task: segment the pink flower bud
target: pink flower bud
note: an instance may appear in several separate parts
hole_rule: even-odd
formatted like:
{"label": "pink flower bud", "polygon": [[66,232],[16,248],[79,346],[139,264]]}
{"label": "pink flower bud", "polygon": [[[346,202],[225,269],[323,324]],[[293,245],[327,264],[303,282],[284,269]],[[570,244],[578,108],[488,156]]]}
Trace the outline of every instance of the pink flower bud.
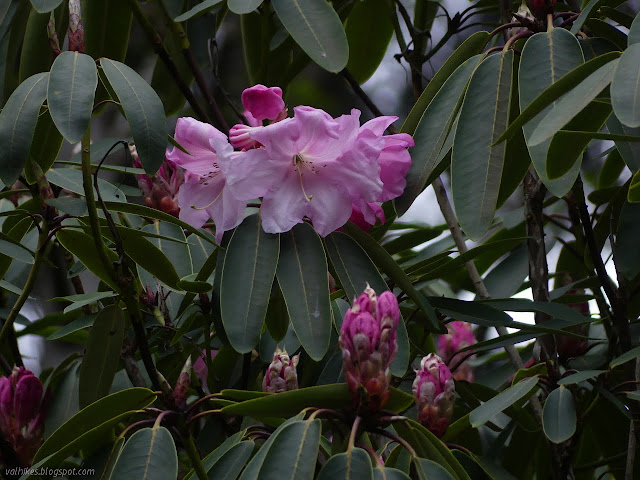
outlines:
{"label": "pink flower bud", "polygon": [[282,90],[278,87],[269,87],[259,84],[244,90],[241,97],[244,108],[249,112],[254,119],[260,122],[265,119],[274,120],[278,117],[285,108],[284,102],[282,99]]}
{"label": "pink flower bud", "polygon": [[190,379],[192,367],[191,357],[187,357],[187,359],[178,377],[173,393],[173,399],[175,404],[178,408],[183,409],[186,407],[187,395],[190,384]]}
{"label": "pink flower bud", "polygon": [[296,355],[290,358],[286,351],[277,347],[274,353],[273,359],[266,372],[263,381],[263,392],[279,393],[298,389],[297,373],[296,368],[300,357]]}
{"label": "pink flower bud", "polygon": [[[178,192],[180,187],[185,181],[185,173],[173,160],[165,159],[157,173],[150,177],[145,174],[136,175],[138,181],[138,185],[143,194],[145,205],[168,214],[178,217],[180,209],[178,203]],[[136,168],[144,168],[137,154],[136,146],[130,146],[130,150],[133,158],[133,166]]]}
{"label": "pink flower bud", "polygon": [[33,457],[43,441],[44,421],[48,403],[48,391],[43,400],[43,386],[40,380],[30,371],[22,367],[14,367],[12,374],[8,377],[0,377],[0,430],[5,438],[11,445],[20,461],[25,465],[31,465]]}
{"label": "pink flower bud", "polygon": [[33,375],[24,375],[17,383],[14,394],[14,414],[17,420],[20,425],[26,425],[32,419],[36,417],[40,407],[43,391],[43,386],[40,380]]}
{"label": "pink flower bud", "polygon": [[396,329],[400,318],[400,313],[395,295],[388,291],[377,297],[374,290],[368,286],[364,293],[354,300],[354,305],[346,313],[341,329],[339,341],[343,356],[343,367],[348,386],[353,398],[355,406],[374,411],[379,410],[386,402],[389,396],[390,371],[389,367],[395,356],[397,349]]}
{"label": "pink flower bud", "polygon": [[[208,369],[207,364],[204,359],[206,358],[206,350],[202,350],[202,355],[199,356],[193,365],[193,369],[201,383],[202,387],[205,392],[209,393],[207,378],[208,376]],[[218,352],[217,350],[210,350],[211,359],[213,360]]]}
{"label": "pink flower bud", "polygon": [[236,124],[230,129],[229,134],[229,142],[233,147],[238,149],[247,150],[255,147],[261,145],[250,137],[250,132],[261,127],[254,127],[242,124]]}
{"label": "pink flower bud", "polygon": [[438,342],[438,351],[440,355],[450,367],[457,367],[454,372],[454,380],[465,380],[472,383],[474,379],[472,367],[465,361],[458,365],[466,353],[458,354],[458,351],[462,349],[477,343],[471,324],[461,321],[451,321],[447,326],[448,333],[440,336]]}
{"label": "pink flower bud", "polygon": [[55,25],[55,18],[54,13],[52,10],[50,17],[47,27],[48,42],[52,50],[54,57],[60,54],[61,52],[59,41]]}
{"label": "pink flower bud", "polygon": [[69,51],[76,51],[82,53],[84,52],[84,32],[81,17],[81,13],[80,0],[69,0],[69,21],[68,36],[69,42],[68,47]]}
{"label": "pink flower bud", "polygon": [[418,421],[438,437],[442,437],[446,431],[453,413],[453,408],[455,397],[455,385],[450,371],[441,358],[432,353],[422,359],[420,370],[416,371],[416,378],[413,383],[413,394],[416,399],[416,404],[418,412]]}

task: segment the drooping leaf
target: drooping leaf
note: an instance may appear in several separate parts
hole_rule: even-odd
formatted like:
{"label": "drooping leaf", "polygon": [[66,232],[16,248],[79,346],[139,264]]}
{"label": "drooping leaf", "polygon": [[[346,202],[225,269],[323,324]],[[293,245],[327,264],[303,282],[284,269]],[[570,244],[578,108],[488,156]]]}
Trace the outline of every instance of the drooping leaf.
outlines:
{"label": "drooping leaf", "polygon": [[164,160],[168,134],[164,108],[159,97],[146,81],[139,76],[135,71],[123,63],[103,58],[100,64],[111,86],[124,110],[141,161],[147,173],[151,175],[157,171]]}
{"label": "drooping leaf", "polygon": [[610,368],[614,368],[636,358],[640,355],[640,347],[636,347],[613,359],[609,364]]}
{"label": "drooping leaf", "polygon": [[495,141],[506,128],[509,114],[513,63],[513,52],[509,51],[503,54],[489,56],[477,68],[471,78],[461,109],[453,145],[451,167],[453,201],[460,226],[470,238],[478,239],[486,232],[492,222],[496,206],[504,160],[505,144],[494,145]]}
{"label": "drooping leaf", "polygon": [[272,5],[279,19],[294,39],[311,59],[323,68],[331,72],[340,72],[347,64],[349,53],[348,41],[340,20],[334,9],[324,0],[273,0]]}
{"label": "drooping leaf", "polygon": [[560,385],[565,385],[576,384],[589,379],[594,378],[598,376],[603,373],[606,373],[606,370],[585,370],[574,374],[569,375],[560,379],[557,383]]}
{"label": "drooping leaf", "polygon": [[0,151],[0,178],[5,185],[12,185],[18,178],[27,160],[37,123],[40,108],[46,97],[47,84],[49,73],[39,73],[22,82],[9,98],[0,113],[0,143],[2,147]]}
{"label": "drooping leaf", "polygon": [[572,392],[563,385],[561,385],[550,393],[545,402],[543,412],[543,427],[545,435],[554,443],[561,443],[567,440],[573,436],[576,430],[576,426],[577,422],[575,404],[573,397]]}
{"label": "drooping leaf", "polygon": [[46,13],[39,13],[36,9],[31,9],[27,22],[20,56],[19,75],[19,81],[21,82],[33,75],[39,73],[49,71],[53,60],[51,53],[51,48],[48,42],[47,30],[50,14]]}
{"label": "drooping leaf", "polygon": [[640,42],[640,21],[636,15],[631,25],[628,36],[628,47],[631,47],[632,45]]}
{"label": "drooping leaf", "polygon": [[414,458],[414,465],[417,472],[419,480],[454,480],[454,477],[444,468],[434,461],[422,458]]}
{"label": "drooping leaf", "polygon": [[381,63],[393,34],[393,25],[388,3],[384,0],[366,0],[355,3],[347,19],[345,30],[349,46],[349,59],[346,67],[360,85],[371,77]]}
{"label": "drooping leaf", "polygon": [[[523,50],[520,62],[519,77],[519,95],[521,111],[525,111],[545,90],[567,74],[584,63],[582,52],[580,45],[574,36],[563,29],[558,28],[547,32],[541,32],[528,39]],[[553,102],[543,110],[534,118],[523,126],[523,132],[529,153],[536,171],[547,187],[555,196],[562,196],[572,187],[575,180],[573,173],[565,178],[550,180],[546,170],[547,154],[551,139],[534,146],[531,142],[531,136],[544,117],[553,107]],[[562,57],[562,61],[556,60]]]}
{"label": "drooping leaf", "polygon": [[441,151],[455,119],[470,77],[477,67],[483,56],[476,55],[463,63],[452,73],[427,107],[413,134],[415,146],[410,149],[412,160],[411,166],[407,176],[407,185],[402,195],[394,200],[398,215],[402,215],[406,212],[423,189],[427,180],[437,165]]}
{"label": "drooping leaf", "polygon": [[90,56],[81,53],[68,51],[60,54],[52,64],[47,91],[47,102],[51,116],[56,126],[65,139],[72,143],[79,142],[89,126],[98,79],[97,70],[94,61]]}
{"label": "drooping leaf", "polygon": [[332,319],[329,298],[328,267],[322,243],[312,226],[306,223],[300,223],[288,232],[280,235],[280,252],[277,268],[277,277],[295,333],[306,351],[312,359],[318,361],[323,358],[329,346]]}
{"label": "drooping leaf", "polygon": [[225,256],[221,282],[220,299],[222,319],[226,334],[235,350],[241,353],[250,352],[258,342],[260,333],[266,314],[273,281],[277,266],[280,242],[279,235],[268,234],[263,231],[258,214],[246,218],[241,225],[236,228],[230,241]]}
{"label": "drooping leaf", "polygon": [[251,456],[255,446],[253,441],[243,441],[234,445],[227,451],[207,470],[209,478],[213,478],[217,480],[235,480]]}
{"label": "drooping leaf", "polygon": [[101,2],[90,0],[81,0],[81,13],[84,29],[85,53],[96,59],[103,57],[122,62],[125,58],[129,44],[129,38],[133,15],[132,9],[126,0],[112,0]]}
{"label": "drooping leaf", "polygon": [[112,478],[133,478],[141,480],[174,480],[178,473],[178,461],[176,448],[171,433],[164,427],[155,426],[151,428],[144,428],[134,433],[127,441],[112,471]]}
{"label": "drooping leaf", "polygon": [[109,393],[117,370],[126,327],[121,308],[117,304],[108,306],[101,310],[92,327],[89,336],[79,374],[79,406],[83,408],[104,397]]}
{"label": "drooping leaf", "polygon": [[[615,143],[617,149],[624,162],[632,172],[637,172],[640,168],[640,143],[634,142],[628,142],[616,140]],[[619,135],[636,136],[640,136],[640,128],[631,128],[619,122],[614,112],[607,120],[606,125],[610,133]]]}
{"label": "drooping leaf", "polygon": [[234,13],[240,15],[249,13],[255,10],[262,4],[262,0],[228,0],[228,8]]}
{"label": "drooping leaf", "polygon": [[[48,111],[39,117],[29,155],[31,161],[36,162],[44,174],[46,174],[55,161],[61,148],[63,142],[63,138],[54,123]],[[25,168],[25,177],[29,183],[33,184],[38,180],[33,172],[33,168]]]}
{"label": "drooping leaf", "polygon": [[[84,195],[84,190],[81,170],[73,168],[51,168],[47,174],[47,179],[53,184],[63,188],[79,195]],[[98,186],[100,190],[100,195],[105,202],[126,202],[126,196],[119,188],[103,179],[98,178]],[[97,192],[94,186],[94,194],[97,198]]]}

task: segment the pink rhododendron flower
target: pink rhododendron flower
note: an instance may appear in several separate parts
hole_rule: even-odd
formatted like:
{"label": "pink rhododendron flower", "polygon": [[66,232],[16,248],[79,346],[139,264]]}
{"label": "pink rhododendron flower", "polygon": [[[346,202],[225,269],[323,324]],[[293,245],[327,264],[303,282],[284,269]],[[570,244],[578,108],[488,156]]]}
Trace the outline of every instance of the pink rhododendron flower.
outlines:
{"label": "pink rhododendron flower", "polygon": [[44,424],[48,401],[48,395],[43,396],[43,386],[40,380],[30,371],[22,367],[14,367],[12,374],[8,377],[0,377],[0,431],[5,439],[10,443],[20,461],[25,465],[31,465],[34,455],[43,442]]}
{"label": "pink rhododendron flower", "polygon": [[346,313],[341,329],[339,344],[342,351],[345,376],[355,406],[377,412],[386,402],[390,394],[389,387],[391,377],[390,366],[397,352],[397,336],[396,329],[400,319],[400,313],[396,297],[389,291],[383,292],[380,296],[376,296],[375,291],[369,287],[356,299],[353,306]]}
{"label": "pink rhododendron flower", "polygon": [[[225,174],[231,189],[237,197],[246,200],[263,196],[261,214],[263,229],[269,233],[279,233],[288,231],[305,217],[310,218],[316,230],[321,236],[325,236],[345,224],[352,212],[352,199],[374,202],[382,190],[377,159],[383,147],[383,142],[362,142],[358,140],[359,113],[356,109],[349,115],[334,119],[322,110],[301,106],[294,109],[295,116],[252,131],[250,136],[265,147],[246,152],[247,156],[240,162],[229,162]],[[264,150],[268,155],[268,160],[253,154]]]}
{"label": "pink rhododendron flower", "polygon": [[[367,210],[367,217],[358,206],[354,204],[351,216],[349,220],[366,232],[370,230],[371,226],[375,224],[378,218],[382,224],[385,222],[385,217],[383,209],[379,204],[373,202],[366,204],[370,207]],[[374,214],[372,219],[369,214]]]}
{"label": "pink rhododendron flower", "polygon": [[[220,242],[224,232],[237,226],[243,221],[247,199],[237,199],[227,187],[225,172],[226,163],[234,162],[244,155],[242,152],[234,152],[225,135],[210,125],[198,121],[192,118],[179,118],[176,127],[175,138],[190,154],[185,153],[176,147],[172,151],[167,153],[167,158],[179,165],[193,175],[179,188],[178,201],[180,208],[179,218],[193,226],[201,227],[210,218],[214,221],[216,229],[216,240]],[[252,150],[252,155],[264,158],[267,154],[260,150]]]}
{"label": "pink rhododendron flower", "polygon": [[[136,175],[139,187],[143,194],[145,205],[151,208],[162,211],[178,218],[180,210],[177,197],[180,186],[184,183],[185,179],[184,171],[173,161],[165,159],[157,173],[150,177],[145,174]],[[137,168],[144,168],[134,146],[129,146],[133,157],[133,166]]]}
{"label": "pink rhododendron flower", "polygon": [[[414,146],[414,140],[409,134],[400,134],[384,135],[385,130],[399,117],[391,116],[381,116],[367,122],[359,128],[358,137],[362,142],[382,141],[382,149],[377,159],[380,170],[380,178],[383,184],[383,189],[374,202],[385,202],[398,197],[402,194],[406,186],[406,177],[411,165],[411,158],[407,148]],[[354,204],[360,211],[366,223],[374,225],[378,217],[384,223],[383,216],[379,215],[379,205],[369,202],[356,198]]]}
{"label": "pink rhododendron flower", "polygon": [[282,90],[278,87],[269,87],[259,84],[242,91],[241,100],[246,111],[245,114],[251,125],[256,126],[251,122],[252,118],[261,123],[264,119],[275,120],[285,109],[285,104],[282,98]]}
{"label": "pink rhododendron flower", "polygon": [[[462,349],[477,343],[471,324],[461,321],[453,321],[447,324],[448,333],[439,336],[438,345],[438,350],[441,356],[450,367],[455,367],[463,357],[465,353],[458,355],[458,351]],[[454,374],[455,380],[464,380],[472,382],[474,378],[471,366],[465,361],[457,367]]]}
{"label": "pink rhododendron flower", "polygon": [[416,371],[416,377],[414,381],[412,390],[415,398],[418,412],[418,421],[438,437],[442,437],[446,431],[453,413],[453,408],[455,397],[455,385],[451,373],[440,357],[432,353],[422,359],[420,370]]}

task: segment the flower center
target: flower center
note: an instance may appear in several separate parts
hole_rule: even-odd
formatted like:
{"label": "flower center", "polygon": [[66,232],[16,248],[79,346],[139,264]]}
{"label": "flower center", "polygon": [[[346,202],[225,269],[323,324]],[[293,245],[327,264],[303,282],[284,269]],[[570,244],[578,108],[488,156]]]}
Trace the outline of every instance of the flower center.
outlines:
{"label": "flower center", "polygon": [[307,195],[304,188],[303,179],[302,167],[309,167],[309,164],[300,153],[293,155],[292,161],[294,166],[296,170],[298,175],[301,188],[306,201],[310,202],[314,195]]}

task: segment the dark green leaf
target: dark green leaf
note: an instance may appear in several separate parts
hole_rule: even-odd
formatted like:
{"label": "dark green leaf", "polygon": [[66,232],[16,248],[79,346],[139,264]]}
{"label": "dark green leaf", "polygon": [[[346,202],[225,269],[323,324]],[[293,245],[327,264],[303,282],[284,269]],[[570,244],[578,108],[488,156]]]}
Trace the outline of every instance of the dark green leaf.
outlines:
{"label": "dark green leaf", "polygon": [[470,238],[478,239],[486,232],[492,222],[496,206],[504,160],[505,144],[493,144],[506,128],[508,120],[513,66],[513,52],[509,51],[503,54],[489,56],[478,67],[471,78],[461,109],[452,151],[451,171],[452,193],[457,216],[461,227]]}
{"label": "dark green leaf", "polygon": [[[84,195],[84,190],[81,171],[74,168],[52,168],[47,173],[47,179],[52,183],[79,195]],[[102,199],[109,202],[126,202],[126,197],[123,192],[114,185],[99,177],[98,184]],[[97,193],[94,186],[94,194],[97,198]]]}
{"label": "dark green leaf", "polygon": [[638,15],[636,15],[631,25],[630,30],[628,36],[628,45],[629,47],[636,43],[640,42],[640,20]]}
{"label": "dark green leaf", "polygon": [[622,208],[618,222],[616,237],[616,253],[617,257],[616,261],[621,273],[629,279],[632,279],[640,273],[640,244],[638,240],[640,233],[640,205],[636,203],[631,203],[625,202]]}
{"label": "dark green leaf", "polygon": [[91,329],[79,374],[79,405],[83,408],[104,397],[109,393],[117,370],[126,327],[121,308],[117,305],[109,305],[100,311]]}
{"label": "dark green leaf", "polygon": [[389,4],[384,0],[367,0],[356,2],[347,18],[345,30],[349,46],[349,59],[347,65],[347,69],[360,85],[371,77],[381,63],[393,34],[393,26]]}
{"label": "dark green leaf", "polygon": [[418,474],[418,478],[421,480],[454,480],[454,477],[444,468],[437,463],[433,461],[422,458],[414,458],[414,465]]}
{"label": "dark green leaf", "polygon": [[[633,142],[627,142],[616,140],[615,143],[617,149],[621,157],[632,172],[637,172],[640,168],[640,144]],[[608,129],[610,133],[618,135],[635,136],[640,136],[640,128],[631,128],[624,125],[617,119],[614,112],[608,119],[606,123]]]}
{"label": "dark green leaf", "polygon": [[273,0],[272,5],[281,22],[294,39],[311,59],[323,68],[331,72],[340,72],[347,64],[349,53],[349,48],[346,36],[340,20],[334,9],[324,0]]}
{"label": "dark green leaf", "polygon": [[235,350],[241,353],[250,352],[258,342],[260,333],[266,314],[272,285],[277,266],[280,241],[279,235],[267,234],[262,228],[259,216],[256,214],[246,218],[234,232],[226,252],[222,274],[220,297],[222,319],[226,334]]}
{"label": "dark green leaf", "polygon": [[358,448],[351,448],[349,451],[332,456],[325,464],[320,471],[317,478],[319,480],[373,480],[373,472],[371,462],[369,455],[364,449]]}
{"label": "dark green leaf", "polygon": [[238,14],[238,15],[250,13],[260,6],[263,0],[228,0],[227,4],[229,9],[234,13]]}
{"label": "dark green leaf", "polygon": [[472,427],[476,428],[490,420],[496,415],[526,396],[533,391],[539,380],[537,377],[531,377],[513,386],[508,388],[490,400],[473,410],[470,415],[469,419]]}
{"label": "dark green leaf", "polygon": [[[39,117],[29,156],[32,162],[36,162],[44,174],[46,174],[55,161],[61,148],[63,142],[63,138],[54,123],[48,111]],[[28,182],[32,184],[38,180],[35,175],[32,168],[25,168],[25,176]],[[49,199],[52,200],[60,200],[58,199]]]}
{"label": "dark green leaf", "polygon": [[[264,460],[259,480],[277,480],[288,479],[295,480],[312,479],[314,474],[317,454],[319,446],[321,430],[321,422],[318,418],[313,420],[293,422],[282,430],[276,437]],[[282,461],[282,452],[286,452],[290,461]]]}
{"label": "dark green leaf", "polygon": [[640,355],[640,347],[636,347],[613,359],[609,364],[610,368],[614,368],[636,358]]}
{"label": "dark green leaf", "polygon": [[152,88],[133,69],[122,63],[103,58],[100,62],[102,68],[108,80],[123,108],[141,161],[149,176],[157,171],[164,160],[168,133],[164,109],[161,100]]}
{"label": "dark green leaf", "polygon": [[2,147],[0,151],[0,179],[7,185],[11,185],[16,181],[23,169],[28,157],[38,119],[40,108],[46,97],[47,84],[49,73],[39,73],[22,82],[9,98],[0,113],[0,143]]}
{"label": "dark green leaf", "polygon": [[[339,409],[352,404],[352,399],[346,384],[333,384],[305,388],[266,396],[225,407],[222,412],[234,415],[243,415],[257,417],[288,417],[295,414],[308,407]],[[388,410],[395,412],[400,412],[405,410],[413,404],[414,400],[412,396],[392,387],[390,399],[384,407]]]}
{"label": "dark green leaf", "polygon": [[635,44],[630,46],[624,51],[619,60],[611,84],[611,103],[619,122],[631,128],[640,127],[640,102],[638,102],[638,95],[640,92],[640,44]]}
{"label": "dark green leaf", "polygon": [[43,444],[34,457],[34,464],[54,453],[64,459],[68,455],[80,448],[89,448],[89,443],[82,441],[94,438],[101,432],[105,433],[111,430],[111,426],[125,416],[131,415],[134,411],[145,407],[152,403],[156,397],[153,392],[145,388],[130,388],[107,396],[83,409],[57,429]]}
{"label": "dark green leaf", "polygon": [[[208,469],[208,477],[213,480],[235,480],[251,456],[255,446],[253,441],[242,441],[232,447],[227,451]],[[220,447],[213,452],[215,454]]]}
{"label": "dark green leaf", "polygon": [[459,66],[473,56],[481,53],[490,37],[489,33],[485,31],[481,31],[475,33],[468,38],[453,52],[427,85],[409,114],[402,127],[401,131],[405,133],[413,134],[425,110],[444,84]]}
{"label": "dark green leaf", "polygon": [[[102,263],[99,257],[96,256],[96,246],[93,238],[83,232],[70,229],[63,229],[56,232],[56,236],[61,245],[74,255],[90,270],[99,278],[116,291],[119,291],[118,286],[112,278],[109,272]],[[116,261],[118,257],[114,252],[109,250],[112,261]]]}
{"label": "dark green leaf", "polygon": [[560,379],[557,383],[560,385],[576,384],[589,379],[594,378],[598,376],[603,373],[606,373],[606,370],[586,370],[573,374],[569,375]]}
{"label": "dark green leaf", "polygon": [[84,29],[85,53],[96,59],[103,57],[119,61],[124,61],[129,43],[129,38],[133,14],[131,7],[126,0],[111,0],[107,1],[81,0],[81,13]]}
{"label": "dark green leaf", "polygon": [[55,59],[50,73],[47,91],[47,102],[51,116],[56,126],[65,139],[72,143],[78,143],[89,126],[98,79],[97,70],[94,61],[90,56],[76,52],[63,52]]}
{"label": "dark green leaf", "polygon": [[155,426],[151,428],[145,428],[134,433],[127,441],[112,471],[112,479],[127,478],[141,480],[175,480],[178,473],[178,461],[176,449],[171,433],[164,427]]}
{"label": "dark green leaf", "polygon": [[416,144],[411,150],[412,162],[411,167],[407,175],[407,185],[402,195],[394,201],[398,214],[402,215],[407,211],[415,199],[422,191],[428,178],[436,167],[439,160],[441,151],[455,119],[470,78],[483,56],[477,55],[463,62],[450,76],[429,104],[415,129],[414,138]]}
{"label": "dark green leaf", "polygon": [[640,202],[640,173],[636,172],[633,176],[630,184],[627,197],[627,201],[630,203],[636,203]]}

